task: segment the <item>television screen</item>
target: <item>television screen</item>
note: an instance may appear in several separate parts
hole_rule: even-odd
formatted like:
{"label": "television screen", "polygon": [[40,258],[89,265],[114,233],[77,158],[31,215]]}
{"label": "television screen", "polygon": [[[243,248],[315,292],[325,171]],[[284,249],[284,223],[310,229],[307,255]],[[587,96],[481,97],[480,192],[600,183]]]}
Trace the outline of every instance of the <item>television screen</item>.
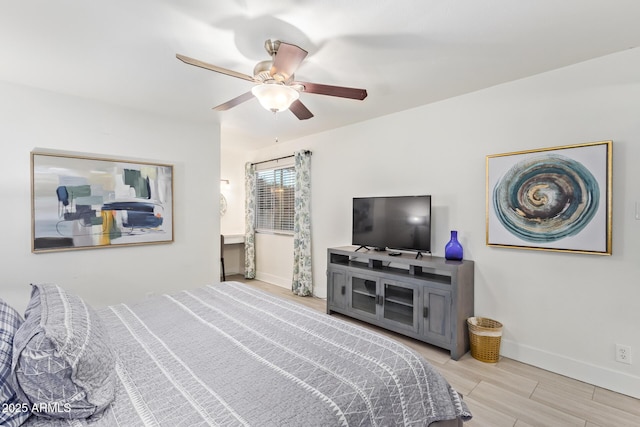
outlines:
{"label": "television screen", "polygon": [[379,250],[384,248],[412,250],[422,252],[430,252],[431,240],[431,196],[423,195],[418,196],[367,197],[365,198],[353,198],[353,212],[352,245],[371,247]]}

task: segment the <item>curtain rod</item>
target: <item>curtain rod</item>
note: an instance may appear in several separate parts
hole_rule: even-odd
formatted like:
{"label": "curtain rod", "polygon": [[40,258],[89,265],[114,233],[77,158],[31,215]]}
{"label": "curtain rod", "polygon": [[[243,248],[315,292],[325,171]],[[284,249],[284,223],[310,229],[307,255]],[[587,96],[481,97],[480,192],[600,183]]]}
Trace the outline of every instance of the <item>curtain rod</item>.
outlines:
{"label": "curtain rod", "polygon": [[[271,159],[262,161],[256,162],[251,163],[251,165],[256,165],[269,162],[276,161],[289,158],[294,157],[294,155],[287,155],[289,156],[285,156]],[[309,150],[304,150],[304,153],[307,154],[311,154],[313,153]]]}

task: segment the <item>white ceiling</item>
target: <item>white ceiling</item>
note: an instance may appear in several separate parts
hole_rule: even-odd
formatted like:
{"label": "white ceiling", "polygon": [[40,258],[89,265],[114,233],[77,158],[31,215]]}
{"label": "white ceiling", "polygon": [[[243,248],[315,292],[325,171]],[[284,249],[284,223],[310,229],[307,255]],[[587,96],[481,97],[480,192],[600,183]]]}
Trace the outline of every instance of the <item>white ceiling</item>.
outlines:
{"label": "white ceiling", "polygon": [[[0,6],[0,79],[124,106],[221,125],[223,143],[245,148],[254,148],[354,123],[492,86],[640,45],[640,1],[636,0],[307,0],[122,0],[100,1],[72,0],[6,0]],[[369,95],[364,102],[303,93],[300,100],[316,115],[311,120],[299,121],[289,111],[275,115],[263,109],[254,99],[223,113],[210,108],[250,90],[252,83],[188,65],[176,59],[176,52],[249,75],[256,63],[269,57],[262,46],[268,37],[296,44],[310,53],[295,75],[297,80],[367,89]]]}

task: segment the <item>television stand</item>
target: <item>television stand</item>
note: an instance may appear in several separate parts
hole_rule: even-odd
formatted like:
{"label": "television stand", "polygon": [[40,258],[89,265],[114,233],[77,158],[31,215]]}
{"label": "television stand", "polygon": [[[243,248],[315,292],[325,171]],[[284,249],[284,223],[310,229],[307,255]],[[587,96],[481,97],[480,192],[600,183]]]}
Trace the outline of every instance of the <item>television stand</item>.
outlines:
{"label": "television stand", "polygon": [[469,342],[466,319],[474,315],[474,262],[469,260],[453,261],[431,256],[422,258],[406,253],[395,256],[372,250],[355,252],[362,249],[354,246],[327,249],[327,313],[340,313],[425,342],[449,350],[453,359],[457,360],[469,350]]}

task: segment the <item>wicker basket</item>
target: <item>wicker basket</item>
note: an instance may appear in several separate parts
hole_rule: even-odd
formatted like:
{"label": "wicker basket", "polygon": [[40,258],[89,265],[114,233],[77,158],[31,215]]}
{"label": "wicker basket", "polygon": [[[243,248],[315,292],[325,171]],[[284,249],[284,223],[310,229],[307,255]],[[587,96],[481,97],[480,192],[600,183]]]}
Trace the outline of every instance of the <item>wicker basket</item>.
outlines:
{"label": "wicker basket", "polygon": [[467,321],[469,332],[471,355],[478,360],[485,362],[492,363],[498,362],[499,358],[500,345],[502,333],[502,323],[488,318],[476,317],[469,317]]}

